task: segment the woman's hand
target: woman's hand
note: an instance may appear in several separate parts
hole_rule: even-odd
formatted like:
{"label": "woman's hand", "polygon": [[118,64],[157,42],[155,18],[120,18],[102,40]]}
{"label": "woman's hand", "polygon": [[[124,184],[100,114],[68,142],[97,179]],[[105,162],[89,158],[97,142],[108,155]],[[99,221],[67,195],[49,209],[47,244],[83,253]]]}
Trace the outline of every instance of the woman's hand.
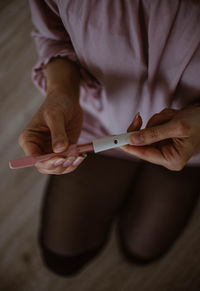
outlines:
{"label": "woman's hand", "polygon": [[[18,140],[26,155],[30,155],[35,156],[50,153],[53,151],[55,153],[60,153],[66,150],[70,144],[76,143],[80,134],[82,126],[82,110],[77,100],[73,102],[73,98],[69,97],[65,90],[57,88],[46,95],[46,99],[33,118],[20,135]],[[45,174],[54,174],[59,175],[68,173],[76,169],[76,168],[84,159],[87,155],[82,155],[76,159],[76,163],[74,165],[73,163],[76,157],[70,157],[65,159],[58,156],[45,161],[36,163],[35,165],[40,173]]]}
{"label": "woman's hand", "polygon": [[[180,110],[170,109],[164,109],[159,113],[152,116],[148,122],[145,129],[140,130],[139,132],[132,135],[130,139],[130,145],[126,145],[119,148],[142,159],[155,164],[161,165],[171,170],[177,171],[182,170],[188,160],[196,153],[200,152],[200,106],[189,106]],[[140,115],[137,119],[141,121]],[[136,129],[132,128],[130,131]]]}

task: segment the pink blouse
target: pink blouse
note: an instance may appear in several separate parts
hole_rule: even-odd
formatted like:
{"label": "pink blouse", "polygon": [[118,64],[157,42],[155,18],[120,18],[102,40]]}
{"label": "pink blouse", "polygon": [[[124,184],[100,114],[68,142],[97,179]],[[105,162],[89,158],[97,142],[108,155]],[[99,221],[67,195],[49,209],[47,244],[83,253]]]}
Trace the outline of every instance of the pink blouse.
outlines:
{"label": "pink blouse", "polygon": [[[33,22],[35,29],[32,33],[39,55],[39,60],[33,69],[33,80],[37,87],[45,94],[46,90],[45,65],[54,57],[65,56],[79,65],[81,74],[80,101],[84,114],[83,128],[78,143],[84,143],[106,135],[125,133],[136,113],[139,111],[143,120],[143,129],[152,115],[166,108],[178,109],[200,99],[200,2],[193,2],[181,0],[90,0],[47,0],[43,1],[37,0],[29,0]],[[101,152],[104,154],[134,160],[139,159],[117,148],[109,151]],[[188,165],[200,165],[200,152],[188,160]]]}

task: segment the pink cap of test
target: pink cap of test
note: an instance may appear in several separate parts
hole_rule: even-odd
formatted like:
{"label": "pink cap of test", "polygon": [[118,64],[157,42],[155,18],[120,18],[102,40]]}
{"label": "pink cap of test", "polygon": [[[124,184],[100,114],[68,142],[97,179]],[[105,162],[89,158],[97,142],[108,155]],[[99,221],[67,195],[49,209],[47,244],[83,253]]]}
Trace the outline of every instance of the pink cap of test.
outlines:
{"label": "pink cap of test", "polygon": [[53,157],[63,157],[65,158],[69,156],[77,156],[82,153],[88,152],[89,151],[93,151],[93,147],[92,143],[89,143],[87,144],[78,145],[74,144],[70,145],[66,152],[65,151],[61,153],[53,153],[44,155],[36,156],[28,156],[14,160],[10,160],[9,163],[9,167],[12,169],[23,168],[27,167],[34,166],[36,162],[43,161],[47,160]]}

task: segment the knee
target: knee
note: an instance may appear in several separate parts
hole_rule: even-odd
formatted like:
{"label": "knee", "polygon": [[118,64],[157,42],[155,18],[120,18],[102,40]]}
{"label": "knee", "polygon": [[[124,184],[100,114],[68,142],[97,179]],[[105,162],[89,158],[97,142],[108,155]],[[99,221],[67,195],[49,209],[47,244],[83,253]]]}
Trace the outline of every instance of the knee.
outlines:
{"label": "knee", "polygon": [[40,247],[42,258],[44,264],[49,270],[58,275],[68,277],[72,277],[78,275],[85,266],[88,263],[97,255],[100,249],[91,250],[84,253],[72,256],[66,256],[59,254],[56,253],[46,247],[43,242],[40,241]]}
{"label": "knee", "polygon": [[158,260],[164,256],[169,249],[170,248],[170,244],[160,245],[156,240],[150,239],[145,239],[139,240],[139,237],[134,240],[129,238],[128,239],[121,235],[119,235],[119,247],[122,253],[128,261],[140,264],[147,264],[152,262]]}
{"label": "knee", "polygon": [[159,259],[163,255],[163,251],[162,253],[157,252],[154,248],[145,249],[141,249],[141,248],[132,244],[131,245],[124,242],[120,244],[120,246],[124,256],[125,256],[128,261],[140,264],[147,264]]}

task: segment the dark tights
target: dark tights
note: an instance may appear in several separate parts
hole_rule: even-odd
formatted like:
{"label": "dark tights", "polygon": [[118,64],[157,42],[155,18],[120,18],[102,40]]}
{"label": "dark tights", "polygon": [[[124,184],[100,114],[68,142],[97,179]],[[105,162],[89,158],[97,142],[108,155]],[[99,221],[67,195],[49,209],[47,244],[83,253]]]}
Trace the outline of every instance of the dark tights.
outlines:
{"label": "dark tights", "polygon": [[137,162],[100,155],[89,154],[86,160],[72,173],[64,175],[51,175],[46,188],[46,192],[43,203],[41,224],[39,238],[44,261],[48,268],[59,274],[64,276],[76,274],[100,252],[107,242],[113,221],[117,218],[117,230],[119,246],[126,258],[139,262],[148,262],[159,257],[166,252],[183,229],[196,203],[200,191],[199,187],[200,167],[186,167],[181,171],[177,172],[168,170],[163,167],[141,161]]}

